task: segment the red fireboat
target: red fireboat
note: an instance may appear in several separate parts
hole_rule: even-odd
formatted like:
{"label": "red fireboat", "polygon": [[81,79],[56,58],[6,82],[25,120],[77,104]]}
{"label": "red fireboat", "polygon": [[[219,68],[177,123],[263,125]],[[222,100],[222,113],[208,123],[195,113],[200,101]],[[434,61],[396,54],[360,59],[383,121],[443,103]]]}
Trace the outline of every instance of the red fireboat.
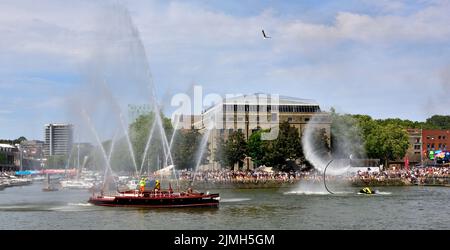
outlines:
{"label": "red fireboat", "polygon": [[103,194],[97,195],[93,193],[88,202],[92,204],[100,206],[123,207],[161,208],[190,207],[213,207],[218,208],[220,197],[218,193],[214,194],[194,192],[190,187],[187,192],[173,192],[171,189],[167,190],[155,190],[142,192],[138,190],[130,190],[122,192],[119,192],[115,195],[105,195]]}

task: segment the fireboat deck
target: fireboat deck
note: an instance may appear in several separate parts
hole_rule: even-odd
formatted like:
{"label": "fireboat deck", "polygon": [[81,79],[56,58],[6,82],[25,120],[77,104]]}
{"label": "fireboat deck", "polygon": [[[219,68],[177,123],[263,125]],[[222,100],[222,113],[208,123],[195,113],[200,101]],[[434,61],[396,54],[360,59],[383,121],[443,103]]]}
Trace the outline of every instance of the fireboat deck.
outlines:
{"label": "fireboat deck", "polygon": [[170,207],[218,207],[220,198],[219,194],[189,193],[182,192],[180,193],[176,193],[165,191],[146,191],[142,193],[135,191],[128,191],[122,192],[116,195],[93,195],[88,202],[98,206],[125,207],[161,208]]}

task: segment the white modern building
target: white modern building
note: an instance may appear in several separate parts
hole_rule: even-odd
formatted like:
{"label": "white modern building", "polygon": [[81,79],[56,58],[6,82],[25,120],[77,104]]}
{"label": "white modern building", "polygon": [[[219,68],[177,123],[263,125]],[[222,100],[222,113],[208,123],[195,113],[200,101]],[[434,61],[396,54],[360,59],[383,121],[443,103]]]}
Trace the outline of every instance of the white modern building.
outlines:
{"label": "white modern building", "polygon": [[190,120],[185,117],[179,117],[180,123],[184,123],[185,128],[190,126],[186,125],[186,121],[191,122],[193,127],[199,129],[204,133],[208,127],[211,129],[209,139],[209,148],[211,155],[209,162],[214,165],[216,164],[213,160],[216,149],[217,141],[221,138],[226,139],[229,135],[235,131],[241,131],[244,135],[245,139],[248,140],[253,132],[263,129],[269,130],[272,132],[267,134],[269,140],[277,137],[279,123],[287,122],[298,130],[301,138],[308,123],[314,123],[314,127],[318,129],[324,129],[328,140],[330,140],[330,134],[331,118],[329,112],[323,112],[317,102],[313,100],[283,96],[264,94],[255,94],[251,95],[244,95],[225,99],[220,103],[205,110],[200,116]]}

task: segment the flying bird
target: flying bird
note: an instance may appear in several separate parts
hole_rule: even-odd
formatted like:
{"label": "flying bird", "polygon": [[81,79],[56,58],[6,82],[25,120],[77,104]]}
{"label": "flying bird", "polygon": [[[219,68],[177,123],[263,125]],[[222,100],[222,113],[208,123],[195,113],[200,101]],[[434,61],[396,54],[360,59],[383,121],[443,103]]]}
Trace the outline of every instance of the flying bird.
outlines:
{"label": "flying bird", "polygon": [[269,37],[266,35],[264,30],[262,30],[262,32],[264,39],[267,39],[272,37]]}

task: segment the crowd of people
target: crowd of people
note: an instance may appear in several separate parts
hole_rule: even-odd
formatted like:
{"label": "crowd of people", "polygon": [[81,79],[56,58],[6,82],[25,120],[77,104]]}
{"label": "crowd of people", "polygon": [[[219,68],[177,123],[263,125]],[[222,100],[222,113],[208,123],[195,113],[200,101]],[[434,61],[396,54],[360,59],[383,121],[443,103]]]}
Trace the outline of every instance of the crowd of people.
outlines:
{"label": "crowd of people", "polygon": [[359,172],[354,176],[352,178],[353,181],[375,181],[382,182],[392,180],[398,180],[403,182],[406,184],[424,184],[428,182],[437,180],[440,181],[449,181],[445,178],[449,178],[449,167],[416,167],[418,168],[406,169],[392,169],[376,172],[368,172],[370,171]]}
{"label": "crowd of people", "polygon": [[221,170],[214,170],[196,171],[182,170],[178,172],[179,179],[183,180],[219,183],[247,182],[256,181],[264,181],[273,180],[283,182],[290,182],[294,181],[297,177],[298,172],[286,172],[270,171],[272,172],[264,171],[255,171],[231,170],[223,169]]}
{"label": "crowd of people", "polygon": [[[236,170],[222,169],[220,170],[208,170],[200,171],[180,170],[177,175],[180,180],[214,183],[247,183],[251,182],[255,183],[268,181],[284,183],[292,183],[300,181],[319,182],[323,182],[323,173],[314,169],[310,171],[293,171],[287,172],[251,170],[247,171],[243,170]],[[329,175],[326,176],[327,180],[347,181],[356,182],[378,182],[378,183],[398,181],[404,184],[424,184],[429,179],[433,179],[440,178],[445,179],[449,177],[449,167],[429,167],[419,168],[408,169],[391,169],[379,171],[359,171],[351,173],[349,172],[339,176]]]}

